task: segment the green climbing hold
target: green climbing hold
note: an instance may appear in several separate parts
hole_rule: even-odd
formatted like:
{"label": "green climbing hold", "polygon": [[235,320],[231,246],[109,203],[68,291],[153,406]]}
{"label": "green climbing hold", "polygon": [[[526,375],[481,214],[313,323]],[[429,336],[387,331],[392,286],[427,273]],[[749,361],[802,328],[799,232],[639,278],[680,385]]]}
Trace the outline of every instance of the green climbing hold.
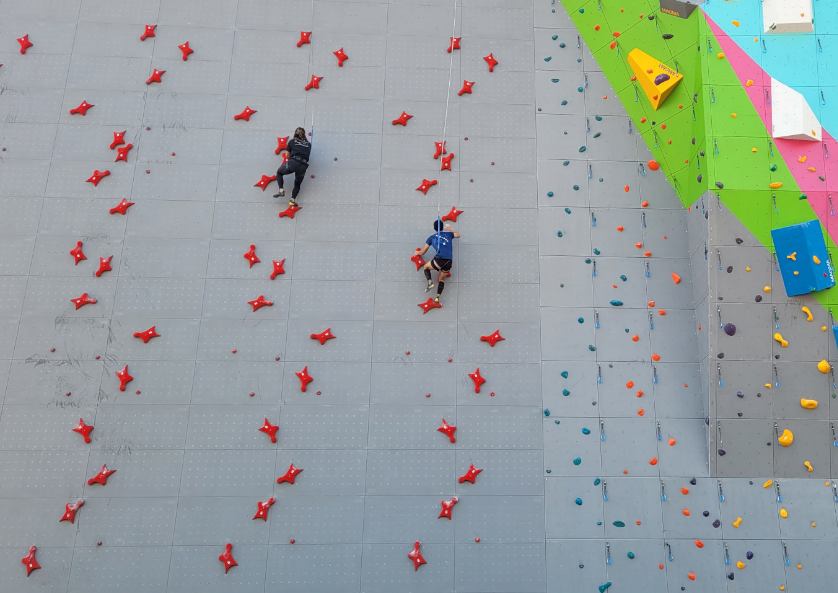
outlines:
{"label": "green climbing hold", "polygon": [[598,132],[594,134],[593,138],[597,138],[601,136],[601,132]]}
{"label": "green climbing hold", "polygon": [[603,593],[610,587],[612,583],[609,581],[604,584],[599,586],[599,593]]}
{"label": "green climbing hold", "polygon": [[583,317],[579,317],[577,321],[581,324],[584,323],[584,319]]}
{"label": "green climbing hold", "polygon": [[610,303],[613,306],[618,307],[623,305],[623,302],[619,300],[611,300]]}
{"label": "green climbing hold", "polygon": [[577,88],[577,91],[581,93],[584,89],[581,86]]}
{"label": "green climbing hold", "polygon": [[559,35],[553,35],[552,38],[552,40],[557,40],[558,36]]}
{"label": "green climbing hold", "polygon": [[562,392],[563,396],[568,396],[570,395],[570,391],[564,388]]}
{"label": "green climbing hold", "polygon": [[577,185],[573,185],[573,189],[576,191],[580,190],[579,189],[579,186]]}
{"label": "green climbing hold", "polygon": [[581,498],[577,498],[575,501],[576,505],[578,506],[582,506],[583,502]]}
{"label": "green climbing hold", "polygon": [[550,56],[547,57],[543,59],[545,60],[543,61],[547,62],[551,61],[552,57]]}
{"label": "green climbing hold", "polygon": [[568,371],[562,371],[561,374],[562,377],[564,378],[568,378]]}
{"label": "green climbing hold", "polygon": [[594,248],[593,251],[594,254],[596,255],[600,255],[601,252],[600,251],[598,248]]}
{"label": "green climbing hold", "polygon": [[579,465],[580,465],[582,461],[580,457],[578,457],[573,460],[573,464],[578,466]]}
{"label": "green climbing hold", "polygon": [[800,195],[798,199],[801,200],[806,200],[808,198],[807,194],[804,193]]}
{"label": "green climbing hold", "polygon": [[568,166],[569,164],[569,160],[567,160],[563,162],[563,166]]}
{"label": "green climbing hold", "polygon": [[567,207],[564,208],[564,209],[567,214],[570,214],[571,212],[571,210]]}
{"label": "green climbing hold", "polygon": [[590,351],[596,351],[596,347],[592,345],[589,345],[588,347]]}
{"label": "green climbing hold", "polygon": [[616,527],[620,528],[625,527],[625,523],[621,521],[617,520],[619,521],[614,521],[613,524]]}
{"label": "green climbing hold", "polygon": [[586,146],[583,146],[579,148],[579,152],[581,153],[586,151]]}
{"label": "green climbing hold", "polygon": [[836,397],[836,393],[832,393],[832,398],[835,399]]}
{"label": "green climbing hold", "polygon": [[582,427],[582,432],[584,435],[588,435],[591,433],[590,429]]}
{"label": "green climbing hold", "polygon": [[563,100],[561,103],[562,106],[564,106],[568,104],[567,100]]}
{"label": "green climbing hold", "polygon": [[553,197],[554,193],[553,191],[548,191],[547,194],[548,197]]}
{"label": "green climbing hold", "polygon": [[596,117],[595,115],[595,120],[598,121],[602,121],[602,117],[597,115]]}
{"label": "green climbing hold", "polygon": [[633,552],[629,551],[627,554],[627,556],[629,559],[633,559],[635,558],[635,554]]}
{"label": "green climbing hold", "polygon": [[823,176],[819,175],[819,178],[821,181],[825,181],[825,178]]}
{"label": "green climbing hold", "polygon": [[772,164],[770,167],[770,171],[774,172],[777,171],[777,167],[778,168],[776,164]]}
{"label": "green climbing hold", "polygon": [[620,279],[623,281],[627,281],[627,277],[624,275],[620,275]]}
{"label": "green climbing hold", "polygon": [[558,231],[557,234],[557,236],[561,238],[562,236],[563,238],[563,234],[562,231]]}
{"label": "green climbing hold", "polygon": [[601,483],[601,480],[598,478],[597,477],[594,481],[594,485],[597,486]]}

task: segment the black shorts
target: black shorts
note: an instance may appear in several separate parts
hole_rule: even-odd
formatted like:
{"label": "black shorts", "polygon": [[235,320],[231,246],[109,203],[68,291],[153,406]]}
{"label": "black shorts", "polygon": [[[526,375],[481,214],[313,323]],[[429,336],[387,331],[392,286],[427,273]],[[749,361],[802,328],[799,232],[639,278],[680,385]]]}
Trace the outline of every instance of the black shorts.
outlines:
{"label": "black shorts", "polygon": [[434,257],[431,263],[433,268],[438,271],[442,271],[449,272],[451,269],[453,261],[450,259],[445,259]]}

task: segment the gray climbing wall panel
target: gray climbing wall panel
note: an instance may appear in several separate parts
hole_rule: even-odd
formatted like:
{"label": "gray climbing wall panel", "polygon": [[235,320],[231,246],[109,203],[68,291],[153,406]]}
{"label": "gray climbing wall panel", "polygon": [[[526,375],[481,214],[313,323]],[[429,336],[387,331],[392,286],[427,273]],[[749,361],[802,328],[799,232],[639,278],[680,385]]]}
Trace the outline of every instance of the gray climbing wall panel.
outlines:
{"label": "gray climbing wall panel", "polygon": [[[652,157],[561,4],[546,0],[282,0],[36,0],[1,4],[0,213],[0,564],[0,591],[347,591],[578,592],[612,583],[611,592],[825,590],[835,578],[836,517],[831,479],[835,474],[833,377],[810,372],[812,364],[837,352],[820,319],[808,325],[800,305],[825,316],[811,299],[784,299],[776,289],[756,305],[752,296],[778,279],[766,250],[708,194],[685,212],[665,177],[643,166]],[[460,210],[454,268],[439,308],[422,315],[423,278],[408,258],[452,205]],[[313,153],[295,219],[276,217],[286,206],[252,184],[277,168],[276,138],[314,124]],[[453,171],[441,171],[431,152],[444,131]],[[134,146],[123,164],[107,146],[121,130]],[[795,449],[776,446],[773,423],[795,431]],[[33,544],[42,568],[27,578],[20,560]],[[718,331],[717,308],[740,328],[734,339]],[[788,342],[808,347],[785,349],[769,340],[776,320]],[[238,564],[225,574],[218,559],[228,541]],[[58,521],[66,504],[85,499],[72,524]],[[88,445],[72,430],[80,418],[95,427]],[[796,406],[801,390],[823,401],[816,411]],[[417,540],[426,563],[415,572],[407,555]],[[105,465],[116,470],[105,485],[85,483]],[[88,259],[75,266],[67,252],[81,239]],[[99,302],[76,310],[68,300],[85,292]],[[258,504],[274,497],[266,522],[252,519]],[[127,365],[134,378],[122,392],[114,373]],[[446,53],[455,16],[462,49]],[[125,216],[107,214],[123,197],[135,203]],[[28,33],[35,46],[21,56],[14,38]],[[84,181],[94,169],[112,171],[97,187]],[[97,259],[110,255],[112,271],[96,279]],[[450,521],[439,517],[442,501],[457,496]],[[265,420],[279,427],[276,444],[258,429]],[[292,465],[303,470],[293,484],[276,482]],[[146,344],[131,335],[153,326],[160,335]],[[274,305],[254,312],[247,302],[261,294]],[[443,420],[457,428],[455,443],[437,431]],[[144,84],[153,68],[167,71],[160,85]],[[83,99],[95,105],[85,116],[69,114]],[[423,178],[440,181],[425,195],[414,190]],[[250,267],[242,256],[252,244],[261,262]],[[233,120],[247,105],[258,111],[249,122]],[[305,368],[314,380],[303,393],[297,373]],[[309,336],[328,330],[337,338],[322,345]],[[480,338],[497,330],[505,339],[492,347]],[[473,483],[457,480],[473,466],[482,470]],[[183,62],[178,45],[188,40],[195,53]],[[413,115],[406,127],[389,123],[403,111]],[[303,90],[311,75],[324,76],[319,89]],[[138,40],[146,25],[157,23],[156,37]],[[343,47],[350,60],[338,68],[333,52]],[[478,368],[485,381],[478,394],[470,376]],[[472,94],[457,95],[463,79],[475,82]],[[301,31],[312,31],[312,44],[296,47]],[[491,74],[483,57],[491,52],[499,63]],[[285,275],[267,278],[280,259]],[[717,271],[716,253],[733,272]]]}

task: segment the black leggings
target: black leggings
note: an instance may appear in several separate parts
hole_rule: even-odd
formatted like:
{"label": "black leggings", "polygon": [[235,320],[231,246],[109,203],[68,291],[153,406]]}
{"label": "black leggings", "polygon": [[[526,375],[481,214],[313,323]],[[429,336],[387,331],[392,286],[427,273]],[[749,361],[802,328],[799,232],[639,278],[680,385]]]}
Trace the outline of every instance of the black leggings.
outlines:
{"label": "black leggings", "polygon": [[299,193],[301,184],[304,178],[308,165],[294,159],[289,159],[285,164],[281,165],[277,172],[277,181],[279,188],[283,188],[283,175],[295,174],[295,179],[292,194],[292,200],[296,201],[296,198]]}

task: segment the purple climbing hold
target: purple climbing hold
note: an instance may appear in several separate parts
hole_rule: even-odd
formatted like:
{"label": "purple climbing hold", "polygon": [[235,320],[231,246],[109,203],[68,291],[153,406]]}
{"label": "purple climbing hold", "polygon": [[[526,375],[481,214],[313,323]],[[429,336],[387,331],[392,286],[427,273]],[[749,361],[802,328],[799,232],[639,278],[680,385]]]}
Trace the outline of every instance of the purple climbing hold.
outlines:
{"label": "purple climbing hold", "polygon": [[749,561],[750,560],[752,559],[754,555],[752,551],[747,551],[746,553],[746,557]]}
{"label": "purple climbing hold", "polygon": [[755,298],[755,302],[759,303],[760,302],[762,301],[762,296],[760,295],[756,295]]}
{"label": "purple climbing hold", "polygon": [[708,517],[709,515],[709,511],[705,511],[707,510],[703,511],[703,515],[704,517]]}
{"label": "purple climbing hold", "polygon": [[716,519],[715,521],[714,519],[713,526],[714,528],[718,528],[722,525],[721,524],[720,520]]}
{"label": "purple climbing hold", "polygon": [[724,357],[724,353],[718,353],[717,356],[718,359],[723,359]]}
{"label": "purple climbing hold", "polygon": [[715,183],[716,187],[720,189],[723,189],[724,186],[722,182],[718,181],[716,182]]}
{"label": "purple climbing hold", "polygon": [[743,243],[743,239],[737,237],[735,240],[737,244],[741,244]]}
{"label": "purple climbing hold", "polygon": [[735,325],[731,323],[727,323],[724,327],[724,331],[728,336],[732,336],[735,335],[736,331],[736,327]]}
{"label": "purple climbing hold", "polygon": [[718,452],[719,456],[724,456],[726,453],[726,451],[722,449],[719,449]]}
{"label": "purple climbing hold", "polygon": [[734,581],[734,576],[735,576],[733,572],[727,574],[727,578],[732,581],[733,579]]}
{"label": "purple climbing hold", "polygon": [[727,273],[732,273],[733,269],[733,266],[728,266],[727,269]]}
{"label": "purple climbing hold", "polygon": [[691,478],[690,480],[690,484],[694,486],[698,483],[697,482],[696,478]]}
{"label": "purple climbing hold", "polygon": [[654,83],[656,86],[661,84],[665,82],[671,78],[668,74],[663,73],[658,75],[654,78]]}
{"label": "purple climbing hold", "polygon": [[703,178],[703,175],[701,174],[700,173],[697,177],[697,182],[701,182]]}
{"label": "purple climbing hold", "polygon": [[743,398],[744,398],[744,394],[740,391],[737,391],[736,394],[738,397]]}

